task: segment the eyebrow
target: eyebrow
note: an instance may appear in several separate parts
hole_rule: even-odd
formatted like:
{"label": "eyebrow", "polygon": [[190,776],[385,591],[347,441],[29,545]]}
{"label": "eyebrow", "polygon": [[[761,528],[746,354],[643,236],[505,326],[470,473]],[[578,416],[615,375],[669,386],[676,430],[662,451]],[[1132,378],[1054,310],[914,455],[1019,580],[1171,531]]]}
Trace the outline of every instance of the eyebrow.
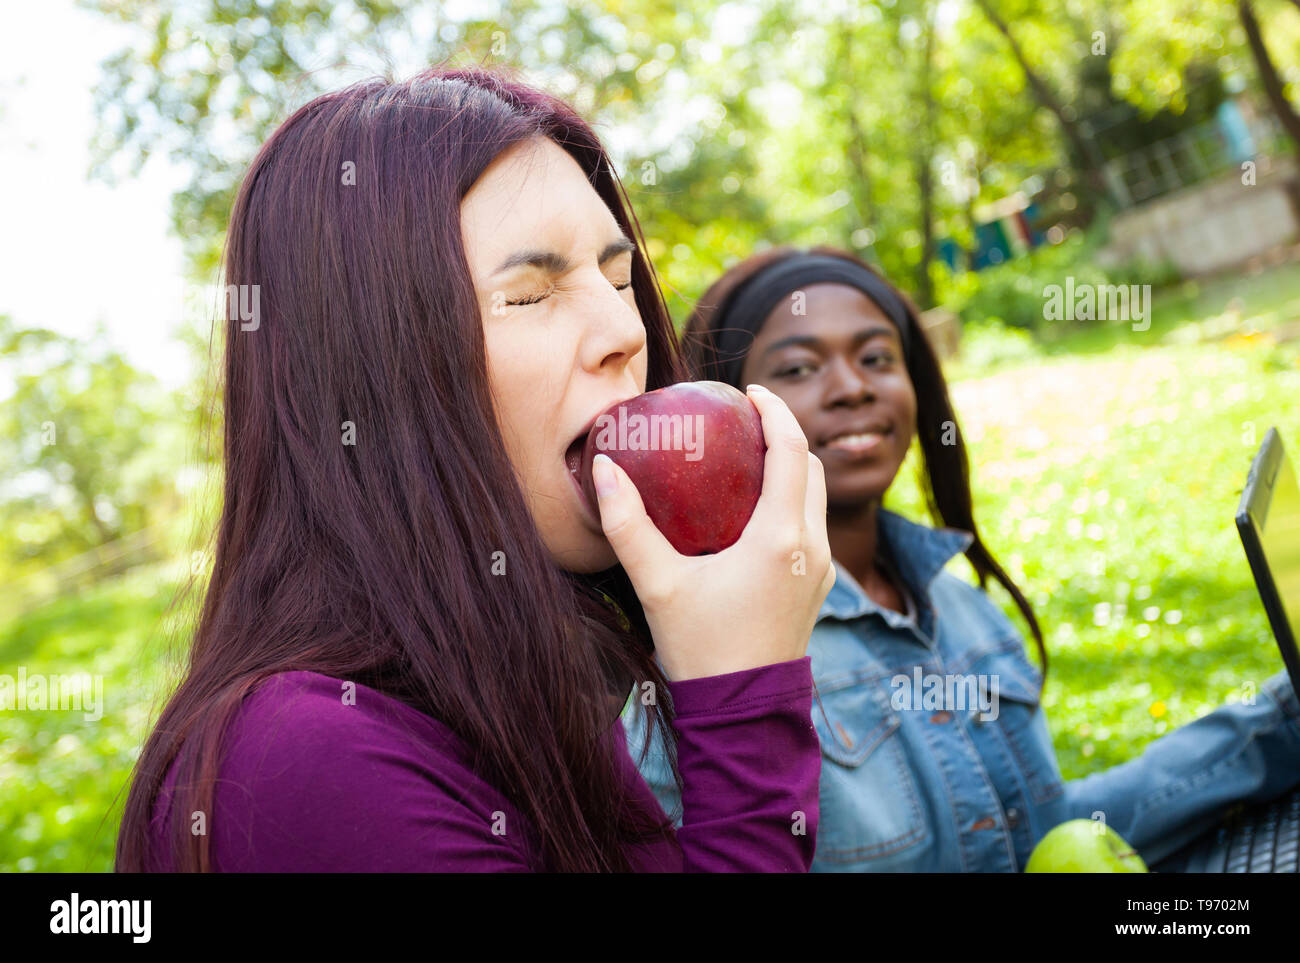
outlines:
{"label": "eyebrow", "polygon": [[[527,265],[540,268],[552,274],[562,274],[573,268],[573,262],[567,257],[556,252],[533,249],[525,249],[516,252],[508,257],[490,276],[494,276],[521,265]],[[623,253],[636,250],[636,244],[624,234],[606,245],[598,257],[598,264],[603,265],[608,261]]]}
{"label": "eyebrow", "polygon": [[[823,343],[820,338],[804,335],[796,335],[779,340],[768,346],[761,354],[765,356],[788,347],[807,347],[811,349],[820,349]],[[851,343],[853,347],[877,337],[898,336],[895,328],[884,326],[877,326],[872,328],[862,329],[853,335]]]}

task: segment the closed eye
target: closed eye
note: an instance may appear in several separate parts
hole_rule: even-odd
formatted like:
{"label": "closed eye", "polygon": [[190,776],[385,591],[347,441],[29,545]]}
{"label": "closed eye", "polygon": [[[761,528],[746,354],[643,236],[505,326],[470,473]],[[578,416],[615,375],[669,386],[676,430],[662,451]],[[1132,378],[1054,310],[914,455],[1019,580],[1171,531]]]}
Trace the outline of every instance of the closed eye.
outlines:
{"label": "closed eye", "polygon": [[[520,306],[534,304],[544,300],[550,296],[553,292],[549,290],[546,292],[528,296],[517,300],[506,300],[505,304],[513,306]],[[630,287],[632,282],[630,280],[621,284],[613,284],[614,288],[620,291],[625,290]]]}
{"label": "closed eye", "polygon": [[506,300],[505,303],[512,306],[525,305],[537,303],[546,299],[552,293],[548,291],[541,294],[530,296],[517,300]]}

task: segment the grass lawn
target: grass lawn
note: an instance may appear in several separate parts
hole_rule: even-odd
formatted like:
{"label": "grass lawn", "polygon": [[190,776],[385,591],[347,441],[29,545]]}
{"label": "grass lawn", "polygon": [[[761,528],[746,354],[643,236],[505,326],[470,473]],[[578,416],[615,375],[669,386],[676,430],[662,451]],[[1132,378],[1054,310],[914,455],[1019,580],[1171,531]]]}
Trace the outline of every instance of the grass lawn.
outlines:
{"label": "grass lawn", "polygon": [[[1268,426],[1277,424],[1294,458],[1300,448],[1300,342],[1272,344],[1268,332],[1300,316],[1300,271],[1288,266],[1253,279],[1184,288],[1161,297],[1148,333],[1116,327],[1069,332],[1042,347],[1005,337],[969,337],[966,365],[953,368],[953,394],[971,452],[978,522],[990,547],[1029,595],[1044,625],[1051,662],[1044,700],[1063,770],[1068,779],[1129,759],[1160,734],[1249,692],[1281,666],[1231,521],[1251,457]],[[176,585],[176,565],[144,569],[0,626],[0,673],[89,673],[103,676],[104,718],[88,722],[79,711],[0,713],[0,871],[109,871],[126,780],[167,682],[162,621]],[[892,508],[924,518],[908,468],[891,491]],[[1226,326],[1225,310],[1255,321],[1262,335],[1215,340]],[[993,589],[1015,621],[1010,599]]]}
{"label": "grass lawn", "polygon": [[[1140,334],[1123,325],[1072,333],[1025,358],[954,368],[951,389],[970,453],[977,522],[989,547],[1033,603],[1043,628],[1050,661],[1044,704],[1064,775],[1071,779],[1131,758],[1158,735],[1249,694],[1282,666],[1232,521],[1253,455],[1269,426],[1278,426],[1294,464],[1300,464],[1300,341],[1275,343],[1271,332],[1300,317],[1300,268],[1285,267],[1255,278],[1191,286],[1168,293],[1155,307],[1151,330]],[[894,508],[917,518],[925,518],[909,466],[889,493]],[[993,595],[1023,630],[1009,597],[991,582]],[[1260,332],[1223,338],[1224,328],[1240,321]],[[1169,319],[1190,306],[1198,310],[1177,327]],[[969,577],[969,566],[958,560],[952,570]]]}
{"label": "grass lawn", "polygon": [[155,700],[166,686],[166,663],[158,657],[165,612],[176,584],[173,565],[144,567],[78,595],[62,598],[0,628],[0,672],[15,677],[21,666],[28,676],[83,675],[102,676],[102,717],[96,720],[79,710],[0,712],[0,871],[93,872],[110,871],[128,775],[157,711]]}

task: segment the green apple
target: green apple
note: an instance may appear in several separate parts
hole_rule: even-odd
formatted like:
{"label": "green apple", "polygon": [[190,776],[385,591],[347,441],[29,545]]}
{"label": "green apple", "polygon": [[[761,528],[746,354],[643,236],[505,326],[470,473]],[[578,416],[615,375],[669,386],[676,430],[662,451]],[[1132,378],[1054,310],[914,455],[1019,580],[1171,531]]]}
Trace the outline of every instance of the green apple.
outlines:
{"label": "green apple", "polygon": [[1063,823],[1050,830],[1036,845],[1025,868],[1027,873],[1141,873],[1149,871],[1140,856],[1116,831],[1094,820],[1080,818]]}

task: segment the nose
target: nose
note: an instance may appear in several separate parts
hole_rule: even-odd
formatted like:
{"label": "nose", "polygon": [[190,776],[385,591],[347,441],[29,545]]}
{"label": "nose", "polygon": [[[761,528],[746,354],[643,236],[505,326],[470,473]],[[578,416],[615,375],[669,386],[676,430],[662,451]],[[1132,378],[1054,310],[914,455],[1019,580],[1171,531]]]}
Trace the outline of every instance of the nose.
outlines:
{"label": "nose", "polygon": [[832,407],[839,405],[852,406],[871,402],[875,400],[875,392],[870,380],[860,370],[841,355],[835,353],[827,364],[828,373],[825,406]]}
{"label": "nose", "polygon": [[645,348],[646,332],[638,311],[625,300],[626,292],[617,290],[598,269],[590,277],[590,294],[582,298],[583,324],[583,342],[580,354],[583,367],[594,372],[611,365],[625,365]]}

